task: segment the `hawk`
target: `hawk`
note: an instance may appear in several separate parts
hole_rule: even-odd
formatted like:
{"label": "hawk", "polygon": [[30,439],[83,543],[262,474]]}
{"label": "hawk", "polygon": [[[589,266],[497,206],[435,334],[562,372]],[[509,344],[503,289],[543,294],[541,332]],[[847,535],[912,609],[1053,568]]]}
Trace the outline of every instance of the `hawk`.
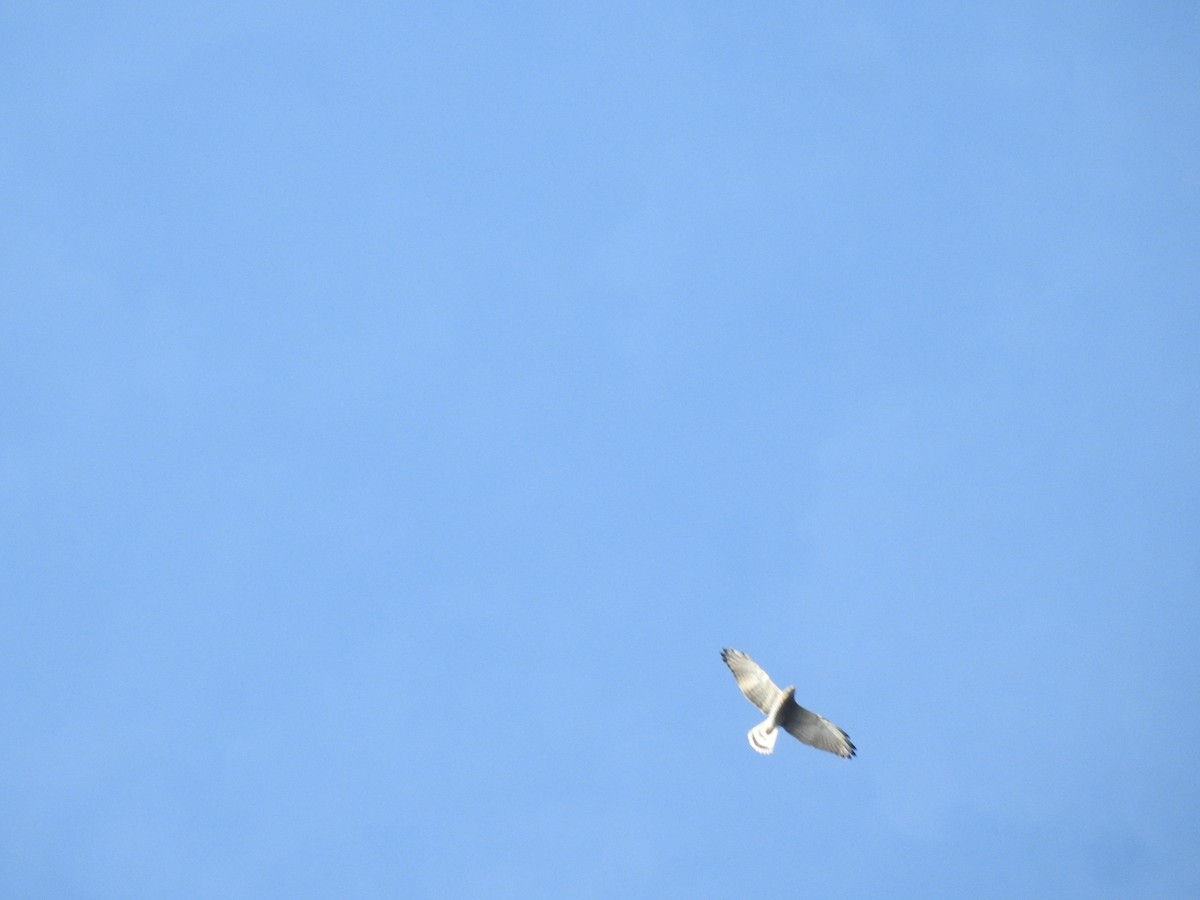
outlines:
{"label": "hawk", "polygon": [[731,670],[741,691],[752,704],[766,714],[766,720],[752,728],[747,735],[751,747],[760,754],[772,754],[780,727],[805,744],[834,753],[844,758],[856,756],[856,748],[844,731],[825,718],[798,705],[794,700],[794,685],[781,690],[760,666],[744,653],[733,649],[724,649],[721,654],[722,659]]}

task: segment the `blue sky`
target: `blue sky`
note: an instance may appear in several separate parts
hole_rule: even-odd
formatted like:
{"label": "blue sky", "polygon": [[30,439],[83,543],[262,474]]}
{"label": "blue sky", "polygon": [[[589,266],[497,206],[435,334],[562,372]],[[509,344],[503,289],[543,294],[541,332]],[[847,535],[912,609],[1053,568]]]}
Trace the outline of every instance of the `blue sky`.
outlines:
{"label": "blue sky", "polygon": [[[1181,3],[952,4],[484,3],[240,3],[9,4],[0,14],[0,771],[0,894],[17,897],[622,897],[787,896],[1178,897],[1200,892],[1196,633],[1200,627],[1200,13]],[[743,649],[852,735],[860,756],[849,763],[788,741],[760,759],[744,739],[756,718],[718,657],[724,645]]]}

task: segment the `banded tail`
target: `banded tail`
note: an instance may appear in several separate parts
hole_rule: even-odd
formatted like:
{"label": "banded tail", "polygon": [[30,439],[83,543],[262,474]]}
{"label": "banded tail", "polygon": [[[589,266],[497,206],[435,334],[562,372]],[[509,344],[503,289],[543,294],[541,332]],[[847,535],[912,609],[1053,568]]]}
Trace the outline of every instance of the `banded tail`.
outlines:
{"label": "banded tail", "polygon": [[748,732],[747,736],[750,746],[757,752],[764,755],[773,753],[778,735],[778,729],[770,726],[769,720],[757,725]]}

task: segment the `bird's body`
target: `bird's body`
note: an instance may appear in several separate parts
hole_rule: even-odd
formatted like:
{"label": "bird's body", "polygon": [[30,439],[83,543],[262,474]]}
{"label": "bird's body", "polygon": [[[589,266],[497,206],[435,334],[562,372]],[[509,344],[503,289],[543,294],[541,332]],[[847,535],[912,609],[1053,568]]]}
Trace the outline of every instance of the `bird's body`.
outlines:
{"label": "bird's body", "polygon": [[734,675],[739,687],[750,702],[766,714],[766,719],[749,731],[747,737],[752,749],[761,754],[773,753],[779,729],[781,728],[808,745],[848,758],[856,756],[856,749],[846,733],[827,719],[800,706],[794,700],[794,685],[781,690],[757,663],[740,650],[726,649],[722,651],[722,658]]}

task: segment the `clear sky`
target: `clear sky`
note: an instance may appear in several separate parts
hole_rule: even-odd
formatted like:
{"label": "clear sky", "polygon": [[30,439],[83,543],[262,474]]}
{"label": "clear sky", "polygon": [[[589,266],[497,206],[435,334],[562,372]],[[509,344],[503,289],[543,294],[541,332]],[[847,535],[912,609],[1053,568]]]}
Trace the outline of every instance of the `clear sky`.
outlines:
{"label": "clear sky", "polygon": [[[1180,897],[1200,894],[1200,477],[1200,11],[1188,3],[585,2],[5,3],[0,17],[0,895],[7,897]],[[860,756],[847,762],[784,738],[771,758],[753,754],[744,734],[757,720],[718,655],[739,647],[852,736]]]}

